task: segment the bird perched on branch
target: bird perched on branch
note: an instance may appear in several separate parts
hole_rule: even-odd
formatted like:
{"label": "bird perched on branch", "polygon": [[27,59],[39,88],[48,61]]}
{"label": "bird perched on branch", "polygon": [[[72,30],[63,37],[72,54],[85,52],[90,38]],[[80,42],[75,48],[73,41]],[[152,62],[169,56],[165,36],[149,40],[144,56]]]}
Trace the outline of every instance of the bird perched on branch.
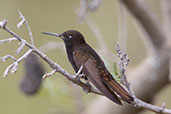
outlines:
{"label": "bird perched on branch", "polygon": [[133,101],[133,99],[129,93],[116,81],[115,80],[105,66],[104,62],[102,60],[99,55],[95,52],[95,50],[88,45],[85,40],[82,34],[79,32],[75,30],[71,30],[64,32],[61,34],[45,32],[42,33],[44,34],[56,36],[62,38],[65,44],[67,54],[68,58],[76,73],[77,73],[81,66],[83,66],[82,73],[86,74],[85,75],[92,84],[102,93],[108,98],[114,102],[120,105],[122,104],[120,98],[119,100],[118,95],[120,96],[122,100],[127,102],[128,103],[134,102]]}

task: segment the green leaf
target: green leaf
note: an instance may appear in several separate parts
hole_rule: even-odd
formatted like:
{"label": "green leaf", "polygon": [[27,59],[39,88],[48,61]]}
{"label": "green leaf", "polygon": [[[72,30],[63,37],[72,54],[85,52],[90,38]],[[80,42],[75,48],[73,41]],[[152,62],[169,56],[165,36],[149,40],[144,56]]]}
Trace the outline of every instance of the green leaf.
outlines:
{"label": "green leaf", "polygon": [[117,70],[117,63],[115,61],[113,65],[114,70],[114,74],[117,76],[118,75]]}
{"label": "green leaf", "polygon": [[121,73],[120,75],[117,71],[117,65],[116,61],[113,65],[114,73],[112,73],[113,76],[116,81],[120,82],[121,78]]}

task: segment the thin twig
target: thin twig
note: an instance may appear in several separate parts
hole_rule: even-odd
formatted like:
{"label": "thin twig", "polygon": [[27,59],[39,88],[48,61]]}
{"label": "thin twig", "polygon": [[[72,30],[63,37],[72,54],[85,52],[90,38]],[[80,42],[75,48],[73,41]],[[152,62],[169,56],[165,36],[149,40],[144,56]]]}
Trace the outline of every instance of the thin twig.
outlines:
{"label": "thin twig", "polygon": [[127,55],[124,51],[125,50],[121,50],[119,44],[119,42],[117,42],[116,50],[118,54],[118,56],[120,59],[119,63],[121,76],[121,83],[122,81],[124,85],[128,90],[133,98],[135,98],[136,97],[134,93],[131,89],[130,84],[128,81],[126,76],[125,73],[126,69],[125,71],[125,66],[128,66],[129,61],[130,61]]}
{"label": "thin twig", "polygon": [[147,109],[153,112],[158,113],[167,114],[171,114],[171,110],[170,109],[166,109],[165,106],[163,107],[164,106],[160,107],[156,106],[145,102],[139,99],[135,98],[134,101],[138,106],[138,107]]}
{"label": "thin twig", "polygon": [[16,55],[18,55],[20,53],[22,53],[20,52],[24,49],[25,43],[26,41],[24,39],[20,46],[16,51]]}
{"label": "thin twig", "polygon": [[87,8],[88,0],[80,0],[80,11],[78,17],[80,22],[86,18],[87,12]]}
{"label": "thin twig", "polygon": [[5,71],[3,77],[6,77],[11,70],[12,75],[13,74],[17,71],[18,65],[21,61],[27,57],[32,51],[31,49],[27,51],[24,55],[19,58],[20,59],[15,60],[15,62],[8,66]]}
{"label": "thin twig", "polygon": [[80,0],[80,11],[78,17],[79,17],[79,21],[83,21],[85,18],[86,20],[86,17],[89,10],[91,12],[96,10],[99,6],[102,1],[103,0]]}
{"label": "thin twig", "polygon": [[15,61],[17,60],[14,56],[10,55],[7,55],[3,57],[0,57],[0,59],[4,62],[8,59],[10,58]]}
{"label": "thin twig", "polygon": [[26,26],[28,30],[30,37],[31,42],[34,47],[34,42],[33,37],[30,26],[29,26],[28,22],[19,10],[18,9],[18,13],[19,13],[21,20],[22,18],[21,22],[16,26],[19,28],[24,24],[26,24]]}
{"label": "thin twig", "polygon": [[0,21],[0,28],[4,28],[6,26],[7,22],[7,20],[3,19],[5,20]]}
{"label": "thin twig", "polygon": [[[128,66],[129,60],[129,59],[125,52],[123,51],[125,50],[121,50],[119,44],[119,42],[117,42],[116,50],[118,54],[118,56],[120,59],[119,64],[121,72],[121,77],[122,81],[124,81],[126,86],[127,85],[129,85],[125,75],[125,70],[126,72],[125,67],[125,65]],[[127,88],[131,88],[128,86],[127,86]],[[126,63],[125,61],[126,58]]]}
{"label": "thin twig", "polygon": [[53,69],[50,73],[46,73],[42,78],[44,79],[53,75],[58,71],[55,69]]}
{"label": "thin twig", "polygon": [[102,1],[103,0],[91,0],[88,6],[88,11],[95,11],[99,6]]}
{"label": "thin twig", "polygon": [[8,38],[6,39],[0,40],[0,44],[7,43],[5,42],[10,43],[12,41],[17,40],[17,38]]}

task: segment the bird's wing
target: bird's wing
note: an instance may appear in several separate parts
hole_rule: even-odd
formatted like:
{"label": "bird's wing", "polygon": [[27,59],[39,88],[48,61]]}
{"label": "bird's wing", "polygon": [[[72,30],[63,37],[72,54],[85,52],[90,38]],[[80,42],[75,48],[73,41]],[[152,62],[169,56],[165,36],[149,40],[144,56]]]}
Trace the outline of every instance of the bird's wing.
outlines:
{"label": "bird's wing", "polygon": [[119,104],[121,104],[121,101],[119,100],[117,96],[114,92],[115,92],[125,101],[129,103],[130,103],[134,100],[133,99],[130,95],[121,85],[116,82],[108,71],[104,71],[108,69],[99,69],[96,62],[98,62],[94,59],[95,58],[90,56],[92,55],[86,54],[82,54],[81,55],[82,51],[75,51],[74,53],[74,57],[73,57],[75,62],[78,67],[79,68],[83,63],[83,69],[82,71],[96,88],[101,91],[104,95],[113,101]]}
{"label": "bird's wing", "polygon": [[100,76],[97,68],[96,65],[95,61],[91,60],[93,59],[88,59],[83,66],[83,70],[82,70],[88,78],[94,85],[97,89],[101,91],[104,95],[116,103],[120,105],[122,104],[120,100],[118,99],[117,95],[110,90],[106,85],[107,84],[104,84]]}
{"label": "bird's wing", "polygon": [[117,93],[123,100],[129,103],[132,103],[133,101],[133,99],[130,95],[120,84],[116,82],[110,74],[108,75],[110,76],[104,75],[103,74],[102,79],[105,84],[113,91]]}
{"label": "bird's wing", "polygon": [[[75,62],[73,58],[72,48],[71,47],[66,47],[67,49],[67,54],[69,60],[76,73],[78,72],[79,68],[77,67]],[[69,49],[67,48],[71,48],[72,49]]]}

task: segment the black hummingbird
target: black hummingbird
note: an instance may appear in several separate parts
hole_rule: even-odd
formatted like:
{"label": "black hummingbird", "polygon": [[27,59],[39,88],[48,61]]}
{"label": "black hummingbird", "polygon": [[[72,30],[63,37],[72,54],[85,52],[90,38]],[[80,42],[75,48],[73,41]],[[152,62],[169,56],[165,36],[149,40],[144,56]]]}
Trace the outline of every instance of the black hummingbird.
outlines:
{"label": "black hummingbird", "polygon": [[88,45],[85,40],[82,34],[79,32],[75,30],[71,30],[64,32],[61,34],[45,32],[42,33],[44,34],[56,36],[62,38],[65,44],[67,54],[68,58],[76,73],[77,73],[81,66],[83,66],[82,73],[86,74],[85,75],[92,84],[101,92],[108,98],[116,103],[120,105],[122,104],[121,101],[116,94],[116,93],[120,96],[122,100],[127,102],[130,103],[134,100],[133,99],[129,93],[118,83],[115,80],[105,66],[104,62],[102,60],[99,55],[95,52],[95,50]]}

